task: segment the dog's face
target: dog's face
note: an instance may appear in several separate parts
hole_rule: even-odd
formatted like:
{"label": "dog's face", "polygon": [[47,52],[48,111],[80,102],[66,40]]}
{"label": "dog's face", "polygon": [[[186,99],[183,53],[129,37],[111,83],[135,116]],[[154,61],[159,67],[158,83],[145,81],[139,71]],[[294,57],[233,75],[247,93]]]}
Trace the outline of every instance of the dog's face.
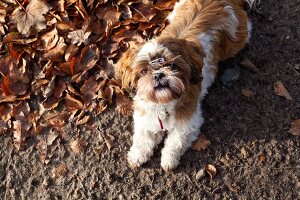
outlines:
{"label": "dog's face", "polygon": [[194,66],[197,65],[202,64],[201,53],[196,51],[193,46],[184,41],[177,39],[165,39],[155,43],[149,42],[142,46],[131,49],[124,54],[118,64],[116,72],[121,79],[124,88],[127,89],[135,90],[137,97],[146,101],[161,104],[166,104],[173,100],[182,97],[189,88],[191,84],[198,84],[200,80],[200,74],[199,67]]}

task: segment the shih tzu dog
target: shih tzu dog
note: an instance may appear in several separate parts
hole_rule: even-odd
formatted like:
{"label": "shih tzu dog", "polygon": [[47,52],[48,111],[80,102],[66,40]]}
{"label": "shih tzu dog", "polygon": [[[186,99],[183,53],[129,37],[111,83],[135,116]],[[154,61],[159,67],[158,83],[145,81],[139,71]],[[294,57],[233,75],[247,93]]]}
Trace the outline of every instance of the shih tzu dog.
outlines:
{"label": "shih tzu dog", "polygon": [[201,106],[201,101],[206,94],[208,89],[212,84],[217,73],[219,61],[225,60],[233,56],[242,49],[249,40],[251,28],[251,24],[244,9],[246,3],[252,5],[256,0],[182,0],[177,2],[172,13],[167,17],[170,23],[162,32],[160,36],[149,41],[142,45],[133,46],[122,55],[116,66],[115,72],[117,77],[121,80],[123,88],[128,91],[134,91],[133,105],[134,109],[134,128],[133,143],[128,154],[128,161],[131,167],[136,168],[148,161],[157,145],[166,137],[161,154],[161,166],[166,171],[172,170],[178,166],[181,157],[197,138],[203,121]]}

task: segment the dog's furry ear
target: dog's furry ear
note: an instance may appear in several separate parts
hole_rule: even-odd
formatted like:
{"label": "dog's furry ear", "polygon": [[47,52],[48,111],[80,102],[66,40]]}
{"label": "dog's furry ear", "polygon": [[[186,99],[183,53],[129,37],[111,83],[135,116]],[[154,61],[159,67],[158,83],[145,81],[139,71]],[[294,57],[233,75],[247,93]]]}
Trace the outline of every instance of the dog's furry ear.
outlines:
{"label": "dog's furry ear", "polygon": [[136,75],[133,71],[133,67],[132,65],[134,61],[134,60],[138,53],[141,47],[141,45],[137,44],[136,45],[132,45],[125,53],[124,52],[120,59],[117,63],[115,67],[115,75],[117,79],[121,81],[122,85],[122,88],[128,92],[132,92],[132,90],[134,90],[136,82]]}

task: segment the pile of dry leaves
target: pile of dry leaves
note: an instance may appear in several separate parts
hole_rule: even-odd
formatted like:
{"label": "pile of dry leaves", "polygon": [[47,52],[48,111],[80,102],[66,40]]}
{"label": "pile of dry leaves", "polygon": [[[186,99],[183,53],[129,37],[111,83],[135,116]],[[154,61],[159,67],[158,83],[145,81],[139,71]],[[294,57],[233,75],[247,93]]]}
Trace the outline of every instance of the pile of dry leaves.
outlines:
{"label": "pile of dry leaves", "polygon": [[158,0],[154,1],[146,0],[51,0],[1,0],[0,6],[0,133],[13,132],[15,145],[19,149],[25,148],[27,138],[38,135],[46,129],[58,130],[67,123],[78,125],[86,124],[92,117],[101,113],[112,103],[114,94],[123,94],[117,81],[113,79],[113,64],[130,45],[134,41],[140,42],[157,35],[166,25],[165,18],[173,8],[176,0]]}

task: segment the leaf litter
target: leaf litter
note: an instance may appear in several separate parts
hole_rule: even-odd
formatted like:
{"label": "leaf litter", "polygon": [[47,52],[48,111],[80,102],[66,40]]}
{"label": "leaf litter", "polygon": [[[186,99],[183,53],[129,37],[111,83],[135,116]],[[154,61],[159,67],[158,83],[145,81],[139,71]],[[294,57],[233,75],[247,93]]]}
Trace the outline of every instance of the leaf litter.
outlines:
{"label": "leaf litter", "polygon": [[[0,46],[0,133],[13,133],[15,147],[20,150],[25,149],[29,138],[37,138],[37,147],[40,153],[40,159],[42,163],[48,163],[52,156],[52,152],[60,146],[61,140],[66,141],[73,148],[72,152],[81,152],[86,145],[81,139],[72,139],[65,131],[64,126],[71,124],[76,127],[90,123],[115,102],[119,112],[128,115],[132,113],[132,103],[123,92],[118,80],[113,79],[114,72],[113,65],[128,48],[135,42],[141,43],[160,33],[167,24],[166,17],[173,8],[176,0],[158,1],[125,0],[109,1],[84,1],[80,0],[62,1],[29,0],[1,1],[0,14],[0,36],[2,40]],[[104,133],[100,135],[109,150],[114,146],[114,136]],[[62,165],[54,174],[63,174],[66,168]]]}

